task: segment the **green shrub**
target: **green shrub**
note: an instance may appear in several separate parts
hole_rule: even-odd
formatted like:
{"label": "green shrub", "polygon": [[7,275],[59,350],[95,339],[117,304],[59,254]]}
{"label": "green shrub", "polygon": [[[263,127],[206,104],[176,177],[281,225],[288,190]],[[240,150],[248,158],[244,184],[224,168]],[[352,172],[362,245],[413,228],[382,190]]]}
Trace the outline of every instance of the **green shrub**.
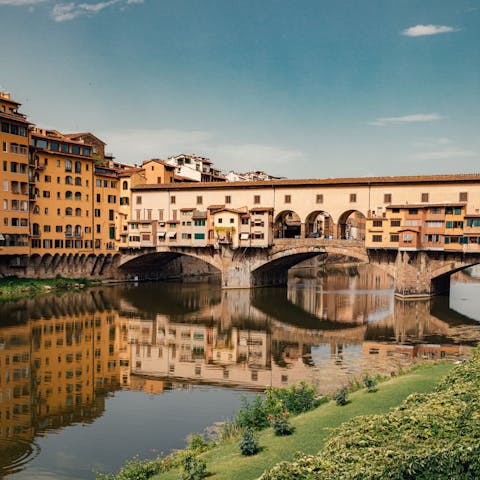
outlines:
{"label": "green shrub", "polygon": [[367,389],[367,392],[371,393],[376,391],[377,381],[369,376],[368,372],[364,377],[363,380],[364,385]]}
{"label": "green shrub", "polygon": [[267,387],[265,401],[267,405],[267,409],[271,409],[278,401],[281,401],[284,407],[293,415],[297,415],[313,409],[321,403],[317,398],[317,390],[315,386],[311,386],[304,382],[300,382],[299,384],[293,385],[288,388],[277,388]]}
{"label": "green shrub", "polygon": [[244,431],[240,440],[239,444],[242,455],[246,456],[250,456],[254,455],[259,452],[260,448],[259,449],[258,438],[256,434],[252,428],[248,427]]}
{"label": "green shrub", "polygon": [[124,467],[121,468],[117,474],[110,474],[96,473],[96,480],[148,480],[153,476],[163,471],[164,471],[164,465],[165,459],[159,455],[157,458],[150,460],[142,460],[136,457],[127,461]]}
{"label": "green shrub", "polygon": [[182,480],[203,480],[206,476],[206,464],[205,460],[196,456],[193,453],[189,452],[184,456],[182,463],[183,470],[182,475]]}
{"label": "green shrub", "polygon": [[251,428],[255,430],[260,430],[268,427],[268,412],[264,400],[260,394],[257,394],[251,402],[244,396],[242,397],[241,406],[237,414],[236,422],[240,428]]}
{"label": "green shrub", "polygon": [[198,454],[202,453],[210,449],[214,446],[214,442],[208,441],[199,433],[195,433],[187,437],[187,449],[193,453]]}
{"label": "green shrub", "polygon": [[333,398],[338,406],[343,406],[347,404],[348,402],[348,390],[345,388],[343,388],[334,394]]}

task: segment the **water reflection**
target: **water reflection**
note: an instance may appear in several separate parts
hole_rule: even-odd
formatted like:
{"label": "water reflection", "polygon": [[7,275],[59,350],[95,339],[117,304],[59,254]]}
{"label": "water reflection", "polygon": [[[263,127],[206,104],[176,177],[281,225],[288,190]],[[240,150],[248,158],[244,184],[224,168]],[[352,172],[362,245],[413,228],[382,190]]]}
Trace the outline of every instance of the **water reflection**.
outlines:
{"label": "water reflection", "polygon": [[[0,331],[0,459],[4,475],[20,470],[37,452],[35,439],[49,432],[59,432],[64,426],[91,423],[105,412],[106,399],[114,390],[129,389],[155,395],[184,384],[207,384],[262,391],[267,385],[284,386],[303,380],[316,384],[321,392],[330,393],[362,372],[389,374],[418,358],[464,357],[480,337],[480,325],[473,317],[471,305],[462,313],[449,309],[448,299],[405,302],[393,299],[390,277],[363,266],[344,266],[331,269],[294,270],[288,288],[223,291],[215,285],[161,284],[126,285],[3,303],[0,307],[1,326]],[[456,303],[477,281],[461,277],[454,289]]]}

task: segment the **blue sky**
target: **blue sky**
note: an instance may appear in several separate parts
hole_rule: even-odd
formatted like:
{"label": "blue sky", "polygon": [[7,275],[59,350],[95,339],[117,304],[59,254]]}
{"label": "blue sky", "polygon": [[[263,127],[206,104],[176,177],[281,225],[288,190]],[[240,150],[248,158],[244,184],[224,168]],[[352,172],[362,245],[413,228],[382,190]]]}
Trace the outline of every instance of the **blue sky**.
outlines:
{"label": "blue sky", "polygon": [[0,0],[0,88],[11,92],[34,123],[66,132],[89,131],[104,139],[119,160],[134,164],[151,157],[162,158],[182,152],[206,155],[223,171],[257,169],[294,178],[478,172],[480,153],[480,2],[476,0],[297,0],[174,0],[92,0],[60,2],[56,0]]}

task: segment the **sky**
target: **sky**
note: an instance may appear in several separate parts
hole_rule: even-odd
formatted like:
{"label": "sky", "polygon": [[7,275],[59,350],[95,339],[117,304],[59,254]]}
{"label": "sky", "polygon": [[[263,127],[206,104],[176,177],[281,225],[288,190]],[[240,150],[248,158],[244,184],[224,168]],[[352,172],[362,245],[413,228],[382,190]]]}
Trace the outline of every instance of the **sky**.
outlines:
{"label": "sky", "polygon": [[68,133],[89,131],[108,143],[107,149],[121,162],[136,164],[150,158],[165,158],[182,152],[208,156],[221,171],[263,170],[271,174],[293,178],[349,177],[480,172],[480,0],[103,0],[66,1],[50,0],[0,0],[0,90],[9,91],[35,125]]}

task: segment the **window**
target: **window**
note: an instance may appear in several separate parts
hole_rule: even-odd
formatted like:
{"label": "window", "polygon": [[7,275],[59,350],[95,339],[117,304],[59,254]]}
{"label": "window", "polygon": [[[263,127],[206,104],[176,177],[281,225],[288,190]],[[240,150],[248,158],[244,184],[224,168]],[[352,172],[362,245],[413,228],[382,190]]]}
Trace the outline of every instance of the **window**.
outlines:
{"label": "window", "polygon": [[197,240],[201,240],[205,239],[205,234],[203,233],[195,233],[194,235],[194,239]]}
{"label": "window", "polygon": [[248,217],[242,217],[241,222],[242,225],[247,225],[249,224],[249,220]]}
{"label": "window", "polygon": [[171,196],[171,204],[175,204],[176,202],[176,198],[175,196]]}
{"label": "window", "polygon": [[421,193],[421,202],[429,202],[429,193]]}
{"label": "window", "polygon": [[388,193],[386,194],[384,194],[384,203],[391,203],[392,201],[392,194]]}
{"label": "window", "polygon": [[383,222],[381,221],[383,220],[373,220],[373,227],[382,227]]}
{"label": "window", "polygon": [[204,219],[197,219],[195,220],[194,221],[194,226],[205,226],[206,224],[206,220]]}
{"label": "window", "polygon": [[460,192],[459,195],[459,201],[462,202],[467,202],[468,200],[468,192]]}
{"label": "window", "polygon": [[232,216],[230,219],[230,223],[233,224],[234,223],[234,219]]}
{"label": "window", "polygon": [[77,201],[81,201],[81,192],[75,192],[75,200]]}
{"label": "window", "polygon": [[72,153],[72,154],[79,155],[80,153],[80,147],[77,145],[72,145],[71,149]]}
{"label": "window", "polygon": [[81,216],[82,214],[82,212],[80,208],[76,208],[75,211],[75,216]]}
{"label": "window", "polygon": [[285,195],[284,199],[284,203],[291,203],[291,195]]}
{"label": "window", "polygon": [[254,195],[254,204],[260,204],[261,200],[261,199],[260,195]]}
{"label": "window", "polygon": [[323,204],[324,200],[323,194],[317,194],[316,197],[316,203],[319,204]]}
{"label": "window", "polygon": [[390,242],[398,242],[399,240],[399,235],[397,234],[391,234],[390,237]]}
{"label": "window", "polygon": [[50,192],[48,191],[43,191],[43,198],[50,198]]}
{"label": "window", "polygon": [[66,159],[65,162],[65,172],[72,172],[72,161],[70,159]]}
{"label": "window", "polygon": [[218,218],[218,219],[217,223],[220,224],[224,223],[223,222],[223,219],[222,218]]}
{"label": "window", "polygon": [[428,228],[442,228],[443,226],[443,222],[441,221],[426,221]]}
{"label": "window", "polygon": [[72,192],[70,191],[66,191],[65,194],[65,199],[72,199]]}
{"label": "window", "polygon": [[70,185],[72,184],[72,177],[70,176],[66,176],[65,179],[65,184]]}
{"label": "window", "polygon": [[418,209],[414,208],[410,208],[412,209],[408,209],[408,214],[413,215],[418,215]]}
{"label": "window", "polygon": [[225,204],[231,204],[231,197],[232,196],[229,195],[225,196]]}
{"label": "window", "polygon": [[357,200],[357,194],[355,193],[351,193],[350,196],[350,203],[355,203]]}
{"label": "window", "polygon": [[80,174],[81,172],[81,162],[79,161],[75,161],[74,168],[75,166],[75,173]]}
{"label": "window", "polygon": [[430,213],[433,214],[442,214],[442,208],[438,207],[433,207],[429,209]]}
{"label": "window", "polygon": [[114,195],[108,195],[108,203],[116,203],[116,196]]}
{"label": "window", "polygon": [[390,224],[392,228],[393,227],[400,227],[401,225],[401,220],[391,220]]}
{"label": "window", "polygon": [[373,235],[372,238],[372,242],[382,242],[382,235]]}
{"label": "window", "polygon": [[198,196],[197,195],[196,200],[197,205],[202,205],[203,201],[203,197],[202,196]]}
{"label": "window", "polygon": [[413,241],[413,234],[409,233],[405,233],[404,235],[403,233],[403,242],[406,243],[412,243]]}
{"label": "window", "polygon": [[101,212],[100,209],[95,209],[94,212],[94,216],[98,218],[99,217],[101,216]]}

